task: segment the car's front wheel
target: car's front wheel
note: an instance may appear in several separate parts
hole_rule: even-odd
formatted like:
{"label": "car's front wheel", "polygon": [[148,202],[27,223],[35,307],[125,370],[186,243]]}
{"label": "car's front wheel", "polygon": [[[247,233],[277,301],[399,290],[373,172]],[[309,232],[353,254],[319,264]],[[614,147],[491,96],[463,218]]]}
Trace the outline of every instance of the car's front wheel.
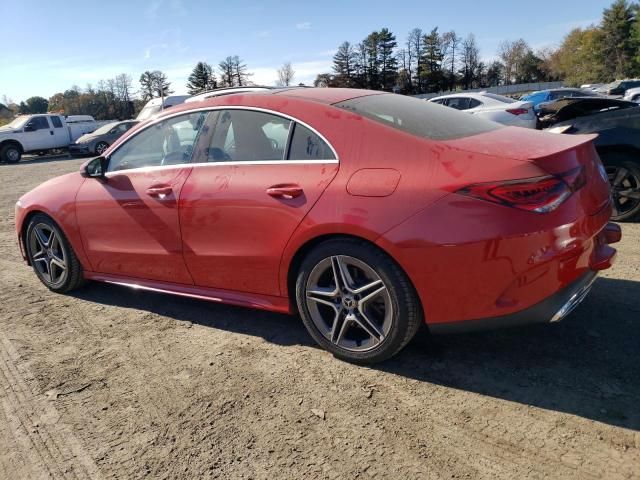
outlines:
{"label": "car's front wheel", "polygon": [[640,214],[640,163],[634,162],[628,158],[630,154],[619,152],[608,152],[601,155],[609,180],[610,184],[613,202],[613,208],[612,219],[615,221],[624,221],[632,219]]}
{"label": "car's front wheel", "polygon": [[22,156],[22,152],[19,146],[12,143],[8,143],[10,144],[3,146],[0,150],[0,161],[2,161],[10,164],[14,164],[19,162]]}
{"label": "car's front wheel", "polygon": [[311,251],[303,261],[296,282],[297,305],[306,328],[318,344],[339,358],[356,363],[375,363],[390,358],[401,350],[413,337],[421,325],[423,317],[421,307],[415,291],[406,275],[388,255],[366,242],[353,239],[335,239],[324,242]]}
{"label": "car's front wheel", "polygon": [[69,242],[62,231],[51,218],[43,214],[37,214],[30,220],[26,230],[25,243],[28,257],[36,274],[43,284],[56,293],[64,293],[79,287],[84,283],[81,266]]}
{"label": "car's front wheel", "polygon": [[105,142],[100,142],[96,144],[95,151],[97,155],[101,155],[108,149],[109,145]]}

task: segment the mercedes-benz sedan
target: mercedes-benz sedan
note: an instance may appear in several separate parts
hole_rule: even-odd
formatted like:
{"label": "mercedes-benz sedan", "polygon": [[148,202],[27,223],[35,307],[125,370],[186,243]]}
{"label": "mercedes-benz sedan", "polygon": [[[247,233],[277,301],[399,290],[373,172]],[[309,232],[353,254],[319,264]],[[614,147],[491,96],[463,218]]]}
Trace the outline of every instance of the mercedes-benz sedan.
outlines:
{"label": "mercedes-benz sedan", "polygon": [[609,221],[611,206],[607,177],[592,144],[593,136],[563,136],[501,125],[428,102],[388,93],[348,89],[282,89],[218,97],[177,106],[131,129],[101,156],[87,162],[80,171],[50,180],[24,195],[16,205],[16,228],[23,255],[41,281],[52,291],[67,292],[93,280],[285,313],[299,313],[313,339],[340,358],[362,363],[381,361],[399,352],[424,323],[435,333],[560,320],[585,297],[598,271],[611,267],[616,252],[609,244],[620,239],[620,229]]}

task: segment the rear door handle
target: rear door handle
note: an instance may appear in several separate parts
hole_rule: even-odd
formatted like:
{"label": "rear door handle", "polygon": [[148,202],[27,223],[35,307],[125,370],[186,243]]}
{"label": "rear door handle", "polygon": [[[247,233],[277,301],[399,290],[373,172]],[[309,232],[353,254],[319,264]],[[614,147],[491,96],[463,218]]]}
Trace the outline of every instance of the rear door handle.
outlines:
{"label": "rear door handle", "polygon": [[287,200],[299,197],[303,194],[303,190],[300,186],[296,185],[278,185],[268,188],[266,191],[267,194],[275,198],[283,199],[287,199]]}
{"label": "rear door handle", "polygon": [[172,187],[167,185],[162,185],[158,186],[151,187],[146,190],[146,195],[156,198],[163,199],[172,193],[173,191]]}

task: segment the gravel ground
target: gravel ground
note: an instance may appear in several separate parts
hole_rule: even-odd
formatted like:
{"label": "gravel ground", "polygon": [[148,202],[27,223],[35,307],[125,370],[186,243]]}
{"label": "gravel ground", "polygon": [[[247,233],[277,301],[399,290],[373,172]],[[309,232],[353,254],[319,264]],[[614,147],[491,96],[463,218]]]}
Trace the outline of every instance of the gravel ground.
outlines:
{"label": "gravel ground", "polygon": [[431,338],[423,332],[396,359],[370,369],[344,363],[313,345],[298,318],[137,291],[105,284],[91,284],[70,296],[55,295],[42,286],[19,256],[14,233],[14,203],[20,195],[50,177],[77,169],[83,160],[35,158],[16,165],[0,165],[0,281],[0,479],[77,478],[222,478],[243,479],[388,478],[401,479],[424,478],[518,479],[522,478],[605,479],[640,478],[640,224],[624,224],[617,265],[601,276],[583,304],[564,322],[487,333]]}

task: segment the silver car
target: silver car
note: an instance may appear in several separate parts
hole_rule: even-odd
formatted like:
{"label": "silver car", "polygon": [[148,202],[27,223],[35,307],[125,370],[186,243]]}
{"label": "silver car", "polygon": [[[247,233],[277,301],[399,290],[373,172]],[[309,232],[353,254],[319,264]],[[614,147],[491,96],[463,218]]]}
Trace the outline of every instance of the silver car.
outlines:
{"label": "silver car", "polygon": [[100,155],[123,134],[139,122],[136,120],[125,120],[127,121],[114,122],[104,125],[93,132],[82,136],[73,144],[69,145],[69,152],[73,155]]}

